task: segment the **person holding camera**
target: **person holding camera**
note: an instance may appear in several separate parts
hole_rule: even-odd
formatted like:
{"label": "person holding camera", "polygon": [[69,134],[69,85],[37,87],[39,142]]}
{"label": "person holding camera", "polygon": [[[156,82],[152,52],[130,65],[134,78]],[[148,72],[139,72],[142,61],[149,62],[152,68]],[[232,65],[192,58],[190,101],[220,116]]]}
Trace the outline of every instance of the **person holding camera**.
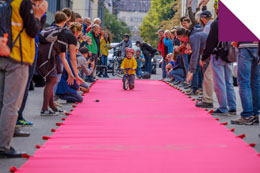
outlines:
{"label": "person holding camera", "polygon": [[145,61],[144,57],[141,55],[141,51],[142,50],[138,49],[137,48],[135,57],[137,64],[136,74],[137,78],[140,78],[138,79],[142,78],[142,65]]}

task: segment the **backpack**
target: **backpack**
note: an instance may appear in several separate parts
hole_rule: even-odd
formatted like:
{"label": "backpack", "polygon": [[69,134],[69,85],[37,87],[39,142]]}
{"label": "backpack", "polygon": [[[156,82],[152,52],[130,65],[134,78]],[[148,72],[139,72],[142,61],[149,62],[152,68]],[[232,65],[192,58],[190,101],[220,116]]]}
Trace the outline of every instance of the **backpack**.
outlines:
{"label": "backpack", "polygon": [[4,34],[8,34],[8,40],[7,44],[10,49],[12,49],[12,48],[17,41],[23,31],[23,29],[20,31],[14,42],[12,42],[11,22],[12,13],[12,9],[11,4],[12,0],[8,0],[4,1],[0,0],[0,37],[4,37]]}
{"label": "backpack", "polygon": [[8,41],[7,45],[11,48],[12,41],[11,24],[11,16],[12,12],[11,3],[10,5],[11,1],[12,0],[7,0],[9,1],[0,1],[0,37],[4,37],[4,34],[8,34]]}
{"label": "backpack", "polygon": [[219,42],[217,47],[214,50],[215,55],[216,53],[217,58],[219,57],[224,61],[228,63],[232,63],[237,61],[238,54],[239,52],[238,48],[234,47],[231,43],[232,42]]}
{"label": "backpack", "polygon": [[41,31],[41,32],[39,36],[39,47],[38,51],[37,68],[38,73],[44,78],[45,78],[53,71],[57,68],[60,69],[59,66],[59,61],[57,58],[57,57],[60,52],[59,44],[58,46],[56,43],[64,44],[63,45],[67,46],[68,44],[59,40],[58,39],[59,34],[64,30],[66,29],[61,27],[55,26],[51,26]]}

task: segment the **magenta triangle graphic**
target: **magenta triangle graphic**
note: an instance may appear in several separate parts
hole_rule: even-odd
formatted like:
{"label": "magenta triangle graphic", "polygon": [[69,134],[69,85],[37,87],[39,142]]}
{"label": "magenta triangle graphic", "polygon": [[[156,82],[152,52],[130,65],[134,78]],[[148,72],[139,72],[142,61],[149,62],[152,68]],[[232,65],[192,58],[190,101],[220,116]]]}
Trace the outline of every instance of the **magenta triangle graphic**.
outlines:
{"label": "magenta triangle graphic", "polygon": [[259,41],[259,39],[249,30],[247,26],[240,21],[222,2],[219,2],[219,40],[222,41]]}

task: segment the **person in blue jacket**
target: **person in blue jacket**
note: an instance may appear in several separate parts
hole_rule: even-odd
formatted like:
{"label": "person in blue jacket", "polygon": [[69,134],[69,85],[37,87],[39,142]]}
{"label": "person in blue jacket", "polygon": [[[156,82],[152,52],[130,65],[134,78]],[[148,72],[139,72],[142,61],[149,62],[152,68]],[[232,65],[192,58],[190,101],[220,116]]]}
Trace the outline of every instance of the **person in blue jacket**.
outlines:
{"label": "person in blue jacket", "polygon": [[169,30],[166,30],[165,33],[165,37],[163,41],[164,41],[164,45],[168,48],[168,55],[169,53],[173,53],[173,51],[174,47],[171,39],[171,34]]}

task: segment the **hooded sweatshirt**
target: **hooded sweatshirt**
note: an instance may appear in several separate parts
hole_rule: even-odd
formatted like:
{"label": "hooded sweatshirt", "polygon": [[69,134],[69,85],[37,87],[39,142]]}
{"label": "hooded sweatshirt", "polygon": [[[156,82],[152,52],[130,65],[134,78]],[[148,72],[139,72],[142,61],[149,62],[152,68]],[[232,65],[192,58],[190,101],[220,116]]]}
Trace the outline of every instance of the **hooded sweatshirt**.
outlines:
{"label": "hooded sweatshirt", "polygon": [[206,46],[206,42],[208,35],[200,30],[201,29],[194,28],[191,32],[189,38],[189,42],[191,46],[192,52],[190,61],[190,65],[189,70],[191,73],[195,73],[200,56],[203,52]]}

